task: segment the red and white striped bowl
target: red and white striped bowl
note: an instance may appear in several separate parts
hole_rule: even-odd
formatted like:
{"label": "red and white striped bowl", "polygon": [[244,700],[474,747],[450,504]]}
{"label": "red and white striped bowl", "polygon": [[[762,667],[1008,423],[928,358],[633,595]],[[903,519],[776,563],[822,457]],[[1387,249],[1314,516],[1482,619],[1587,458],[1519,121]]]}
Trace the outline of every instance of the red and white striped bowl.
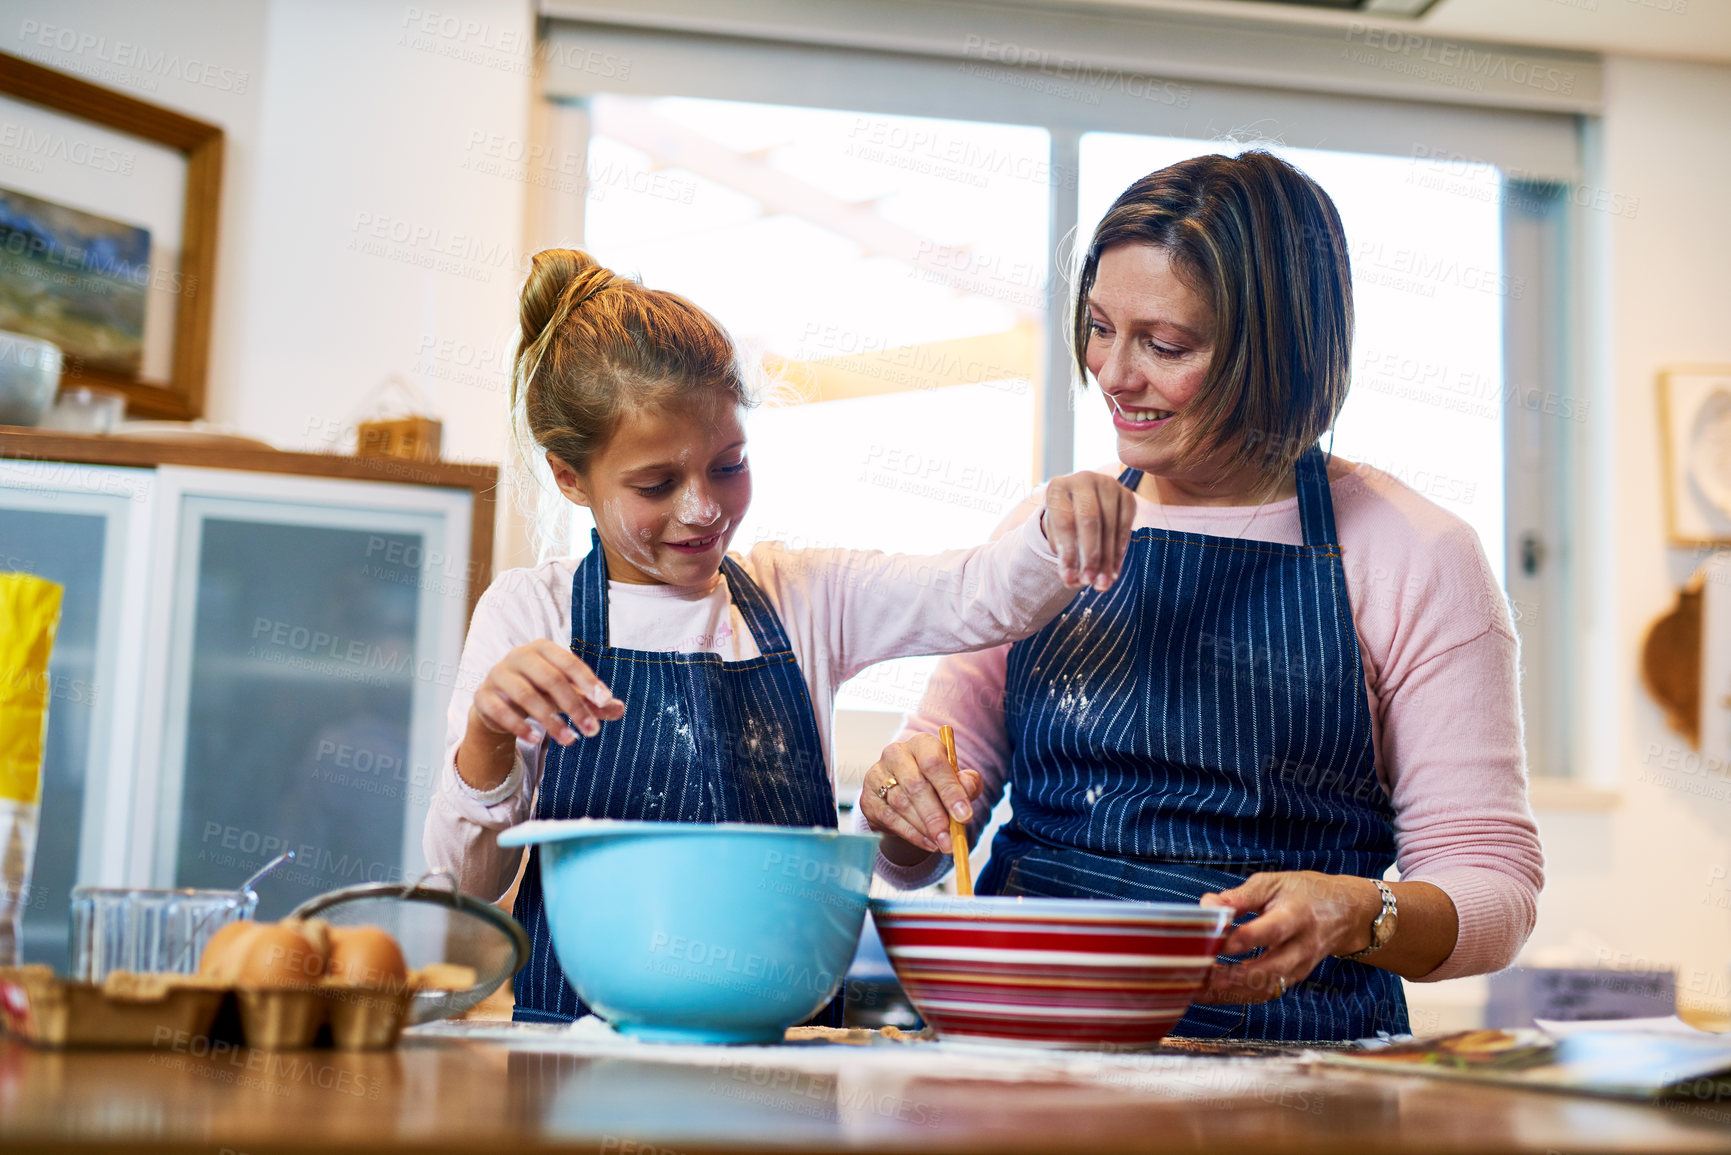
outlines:
{"label": "red and white striped bowl", "polygon": [[1156,1045],[1183,1016],[1202,985],[1236,914],[1230,909],[1171,903],[996,897],[871,899],[872,913],[891,965],[916,1009],[940,1037],[1066,1048],[1135,1048]]}

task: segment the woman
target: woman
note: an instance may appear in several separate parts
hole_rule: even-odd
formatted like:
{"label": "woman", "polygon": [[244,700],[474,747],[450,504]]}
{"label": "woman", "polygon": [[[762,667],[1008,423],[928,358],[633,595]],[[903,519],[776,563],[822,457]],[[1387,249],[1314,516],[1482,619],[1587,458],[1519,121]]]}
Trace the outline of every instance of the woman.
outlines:
{"label": "woman", "polygon": [[[977,889],[983,893],[1192,902],[1235,908],[1242,916],[1224,949],[1246,959],[1217,966],[1177,1035],[1298,1040],[1348,1039],[1408,1029],[1400,978],[1437,980],[1508,965],[1531,930],[1543,865],[1525,788],[1514,635],[1506,604],[1470,527],[1385,474],[1324,455],[1318,445],[1347,396],[1352,329],[1351,285],[1344,234],[1332,202],[1313,181],[1272,154],[1197,157],[1144,177],[1122,194],[1098,225],[1081,267],[1073,321],[1076,363],[1104,392],[1117,431],[1122,483],[1137,496],[1136,528],[1120,581],[1108,593],[1083,592],[1052,624],[1022,643],[945,660],[899,739],[866,774],[858,815],[884,837],[878,873],[904,889],[930,883],[949,869],[948,809],[976,836],[1008,783],[1013,817],[997,834]],[[933,732],[954,725],[964,771],[952,775]],[[1024,502],[1002,530],[1035,512]]]}

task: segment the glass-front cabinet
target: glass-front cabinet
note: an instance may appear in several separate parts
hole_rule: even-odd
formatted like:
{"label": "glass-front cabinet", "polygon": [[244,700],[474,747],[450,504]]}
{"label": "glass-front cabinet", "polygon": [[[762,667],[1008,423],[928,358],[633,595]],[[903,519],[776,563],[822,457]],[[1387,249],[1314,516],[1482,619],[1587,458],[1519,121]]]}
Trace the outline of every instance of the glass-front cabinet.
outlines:
{"label": "glass-front cabinet", "polygon": [[466,626],[471,576],[484,583],[486,566],[470,554],[474,489],[171,466],[148,469],[0,461],[0,569],[34,572],[66,586],[62,619],[50,670],[52,685],[38,849],[24,923],[25,959],[65,966],[69,891],[74,884],[231,887],[283,850],[296,850],[296,860],[260,887],[260,918],[279,917],[308,896],[354,883],[414,877],[423,869],[420,834],[442,748],[444,716]]}
{"label": "glass-front cabinet", "polygon": [[162,707],[146,713],[163,721],[157,807],[136,809],[135,845],[149,851],[149,876],[164,885],[217,887],[235,884],[278,853],[294,848],[297,858],[261,890],[260,918],[278,917],[307,897],[345,885],[413,876],[421,867],[421,831],[443,739],[443,716],[465,628],[468,496],[424,488],[246,475],[213,478],[205,471],[164,469],[158,486],[179,516],[162,565],[172,576],[169,621],[156,640],[167,665]]}
{"label": "glass-front cabinet", "polygon": [[61,618],[49,667],[49,705],[35,855],[30,887],[22,897],[22,949],[26,960],[67,965],[68,893],[79,882],[115,876],[124,866],[116,841],[124,832],[110,823],[125,816],[108,803],[117,790],[124,792],[129,744],[114,741],[120,729],[136,722],[136,707],[116,687],[137,682],[142,648],[137,630],[130,634],[119,625],[144,613],[143,583],[128,579],[144,571],[154,471],[126,469],[87,470],[55,464],[0,461],[0,572],[27,572],[63,586]]}

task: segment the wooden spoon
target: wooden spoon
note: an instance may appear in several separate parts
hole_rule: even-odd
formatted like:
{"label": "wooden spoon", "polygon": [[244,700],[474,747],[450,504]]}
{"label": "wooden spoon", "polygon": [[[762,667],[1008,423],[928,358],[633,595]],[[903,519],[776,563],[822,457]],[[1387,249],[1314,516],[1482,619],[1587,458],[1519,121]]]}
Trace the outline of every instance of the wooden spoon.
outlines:
{"label": "wooden spoon", "polygon": [[[956,875],[957,894],[961,896],[972,896],[974,892],[969,861],[969,851],[966,825],[950,814],[949,824]],[[947,725],[940,726],[940,734],[952,772],[959,778],[959,770],[953,728]]]}

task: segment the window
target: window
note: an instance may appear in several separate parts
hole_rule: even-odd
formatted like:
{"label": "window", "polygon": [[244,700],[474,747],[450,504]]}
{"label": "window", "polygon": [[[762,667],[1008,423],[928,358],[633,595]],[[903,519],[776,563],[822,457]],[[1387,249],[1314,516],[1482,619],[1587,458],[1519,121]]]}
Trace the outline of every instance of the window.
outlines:
{"label": "window", "polygon": [[[764,402],[748,420],[755,499],[734,546],[772,539],[798,545],[934,552],[984,538],[1036,484],[1036,395],[1045,313],[1048,134],[1029,127],[705,100],[599,96],[590,101],[590,194],[583,240],[602,263],[688,297],[716,316],[767,375]],[[916,703],[934,658],[878,666],[842,688],[839,708],[898,712]]]}
{"label": "window", "polygon": [[[1070,397],[1065,285],[1053,263],[1136,175],[1203,150],[1236,150],[1243,125],[1316,178],[1338,203],[1352,247],[1358,315],[1353,389],[1332,443],[1338,454],[1382,468],[1470,522],[1510,593],[1522,639],[1528,760],[1534,774],[1569,774],[1569,444],[1580,429],[1551,415],[1568,409],[1572,304],[1565,291],[1571,223],[1557,190],[1582,177],[1582,122],[1602,84],[1595,61],[1562,59],[1577,92],[1565,98],[1485,81],[1468,104],[1430,79],[1366,67],[1341,55],[1339,28],[1203,29],[1183,13],[1092,14],[977,7],[886,30],[848,0],[806,12],[790,26],[753,6],[721,4],[728,16],[674,17],[666,28],[638,28],[627,0],[608,0],[547,24],[549,139],[557,147],[592,139],[589,198],[543,194],[538,213],[548,242],[584,238],[605,260],[690,294],[799,382],[854,382],[859,392],[759,410],[752,425],[759,495],[744,534],[925,549],[983,533],[1026,483],[1115,455],[1096,394]],[[697,134],[739,162],[854,208],[846,221],[785,204],[775,181],[745,184],[647,149],[614,119],[635,107]],[[847,688],[836,722],[842,790],[869,765],[921,683],[899,667]],[[1018,344],[992,350],[1002,376],[886,389],[887,359],[1014,333]],[[868,218],[925,235],[937,251],[979,257],[982,276],[939,293],[918,256],[872,247],[853,234]],[[697,184],[688,205],[623,203],[619,165]],[[1028,171],[969,188],[968,161],[996,150]],[[893,473],[953,466],[978,480],[924,491]],[[1044,291],[1043,317],[1017,312],[999,283]],[[870,514],[841,527],[815,476]],[[1145,59],[1149,74],[1128,75],[1108,62]],[[889,463],[882,428],[892,428],[903,456]]]}

